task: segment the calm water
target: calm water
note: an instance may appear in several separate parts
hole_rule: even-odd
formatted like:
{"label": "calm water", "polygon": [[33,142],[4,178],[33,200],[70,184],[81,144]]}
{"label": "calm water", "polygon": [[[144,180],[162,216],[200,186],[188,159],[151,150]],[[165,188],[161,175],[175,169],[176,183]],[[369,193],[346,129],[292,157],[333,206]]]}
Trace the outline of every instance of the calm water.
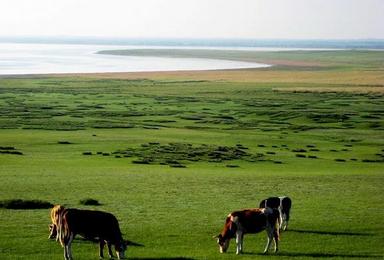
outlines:
{"label": "calm water", "polygon": [[147,57],[107,55],[96,54],[96,52],[102,50],[139,48],[138,46],[88,45],[62,44],[38,44],[8,43],[0,43],[0,75],[27,74],[68,73],[120,72],[161,71],[188,70],[209,70],[224,69],[247,68],[258,68],[267,67],[270,65],[255,63],[207,59],[179,58]]}

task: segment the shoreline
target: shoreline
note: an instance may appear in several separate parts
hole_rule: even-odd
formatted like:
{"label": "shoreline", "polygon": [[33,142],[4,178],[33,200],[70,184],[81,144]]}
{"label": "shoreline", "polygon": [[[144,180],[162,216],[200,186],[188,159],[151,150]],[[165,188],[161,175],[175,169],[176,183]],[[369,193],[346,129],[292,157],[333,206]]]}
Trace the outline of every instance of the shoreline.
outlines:
{"label": "shoreline", "polygon": [[[128,73],[163,73],[183,71],[216,71],[247,70],[252,69],[263,70],[267,69],[274,70],[282,68],[294,70],[312,69],[310,70],[325,69],[338,64],[332,60],[332,56],[339,55],[345,56],[363,53],[370,55],[384,56],[382,51],[344,50],[287,50],[271,51],[249,50],[221,49],[167,48],[126,48],[122,46],[118,49],[113,48],[106,50],[107,46],[101,46],[97,49],[93,46],[89,46],[85,49],[74,49],[67,46],[51,45],[46,54],[38,49],[32,49],[36,57],[40,57],[36,61],[27,57],[18,57],[20,51],[27,51],[22,48],[16,52],[11,52],[15,57],[15,62],[29,62],[34,65],[27,67],[16,67],[7,69],[7,63],[1,64],[4,69],[0,77],[30,77],[34,75],[42,75],[46,76],[55,75],[83,74]],[[64,53],[60,58],[50,59],[52,55],[60,55],[60,51]],[[14,56],[6,57],[5,62]],[[73,62],[67,64],[67,60]],[[324,59],[323,55],[328,56]]]}
{"label": "shoreline", "polygon": [[105,55],[97,54],[99,51],[108,48],[117,49],[128,48],[123,46],[92,46],[94,45],[71,46],[63,44],[59,45],[52,44],[48,45],[44,45],[22,44],[15,47],[16,44],[0,44],[0,74],[5,75],[55,74],[68,73],[100,73],[113,72],[173,71],[236,69],[266,67],[271,66],[268,64],[261,64],[256,62],[238,61],[227,59],[217,59],[214,57],[198,57],[194,55],[187,57],[166,57],[154,54],[150,57],[143,55],[135,55],[131,57],[125,57],[121,55]]}
{"label": "shoreline", "polygon": [[[305,74],[323,71],[329,71],[350,72],[354,70],[359,70],[366,74],[365,68],[367,65],[366,60],[359,58],[361,57],[376,61],[375,67],[381,68],[381,64],[377,62],[384,56],[384,52],[380,51],[346,50],[302,50],[280,51],[259,51],[237,50],[209,49],[171,49],[167,48],[163,49],[148,48],[140,49],[125,49],[122,45],[122,49],[101,50],[93,52],[93,55],[102,57],[98,62],[110,62],[99,68],[95,67],[94,71],[82,67],[81,63],[76,68],[79,72],[64,67],[62,71],[51,68],[52,72],[42,73],[40,71],[23,73],[23,71],[13,73],[4,71],[0,78],[34,77],[71,76],[84,76],[111,77],[111,75],[116,77],[131,78],[135,75],[151,76],[160,74],[167,75],[179,75],[183,74],[190,75],[191,73],[203,75],[212,74],[221,74],[225,73],[234,74],[249,73],[258,74],[262,73],[270,74],[274,77],[281,78],[274,73],[279,72],[283,74],[290,70],[293,74]],[[177,59],[167,66],[142,67],[142,64],[135,64],[135,58],[161,64],[162,59]],[[119,68],[113,68],[114,64],[118,63],[124,60],[124,56],[132,58],[130,62],[135,66],[119,66]],[[203,64],[197,63],[193,63],[188,64],[192,59],[197,60],[202,60],[213,61],[217,63],[207,63],[205,69]],[[103,56],[113,56],[112,59],[103,61]],[[355,56],[356,63],[350,63],[349,59]],[[219,66],[220,61],[229,63],[223,66]],[[186,63],[184,67],[182,58]],[[292,82],[291,78],[287,82]]]}
{"label": "shoreline", "polygon": [[[325,84],[339,88],[348,86],[369,89],[375,92],[384,92],[384,69],[382,61],[384,57],[384,51],[303,51],[269,52],[228,51],[202,50],[179,50],[175,51],[165,50],[151,50],[140,50],[141,53],[148,56],[156,53],[162,56],[175,56],[191,58],[235,59],[250,62],[269,64],[272,66],[257,68],[236,68],[189,70],[126,71],[110,72],[81,72],[18,74],[8,74],[0,75],[0,79],[35,78],[68,78],[72,77],[81,78],[134,80],[143,79],[165,81],[183,81],[187,80],[194,81],[210,81],[270,84],[283,83],[300,90],[301,84],[314,84],[313,88],[320,87]],[[129,50],[130,54],[138,50]]]}
{"label": "shoreline", "polygon": [[170,74],[168,75],[199,73],[203,73],[203,74],[212,72],[216,72],[221,73],[234,71],[238,72],[255,70],[266,69],[270,68],[274,65],[268,65],[268,67],[252,68],[213,69],[185,70],[175,70],[153,71],[128,71],[106,72],[74,72],[52,73],[36,73],[14,74],[0,74],[0,79],[11,78],[28,78],[51,77],[80,77],[84,76],[86,77],[91,76],[89,77],[98,76],[117,76],[115,77],[124,76],[131,76],[133,77],[141,75],[145,75],[149,76],[154,75],[163,75]]}

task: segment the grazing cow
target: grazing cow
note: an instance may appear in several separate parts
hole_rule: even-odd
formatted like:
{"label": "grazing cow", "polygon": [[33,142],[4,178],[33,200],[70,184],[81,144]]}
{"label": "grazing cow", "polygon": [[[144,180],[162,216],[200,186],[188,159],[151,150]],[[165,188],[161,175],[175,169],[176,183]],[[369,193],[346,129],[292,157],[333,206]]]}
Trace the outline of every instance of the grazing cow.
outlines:
{"label": "grazing cow", "polygon": [[227,251],[229,244],[231,238],[236,238],[236,254],[242,253],[243,249],[243,240],[244,234],[251,233],[258,233],[266,229],[268,240],[264,252],[265,254],[269,249],[273,239],[275,246],[274,251],[278,252],[279,228],[279,214],[278,210],[270,208],[255,208],[253,209],[247,209],[233,212],[228,215],[222,232],[216,237],[220,252],[223,253]]}
{"label": "grazing cow", "polygon": [[99,242],[100,246],[99,252],[100,258],[103,258],[103,251],[105,244],[107,244],[109,256],[113,257],[111,246],[114,245],[118,259],[124,258],[124,253],[127,247],[127,242],[123,240],[118,222],[115,216],[107,212],[88,210],[84,210],[69,208],[62,209],[64,210],[58,211],[54,219],[57,217],[58,221],[56,226],[58,240],[64,248],[64,258],[67,260],[72,259],[71,244],[75,236],[78,234],[89,240],[96,240]]}
{"label": "grazing cow", "polygon": [[283,197],[270,197],[261,201],[259,205],[260,208],[264,208],[268,207],[278,209],[280,214],[280,230],[286,230],[288,226],[288,222],[290,217],[290,211],[292,203],[291,199],[290,198],[286,196],[281,196]]}

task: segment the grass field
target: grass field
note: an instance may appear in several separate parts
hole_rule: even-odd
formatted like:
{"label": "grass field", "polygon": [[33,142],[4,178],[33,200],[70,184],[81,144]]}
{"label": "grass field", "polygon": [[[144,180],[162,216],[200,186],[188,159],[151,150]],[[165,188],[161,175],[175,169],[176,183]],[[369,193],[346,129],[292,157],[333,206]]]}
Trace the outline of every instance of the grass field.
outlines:
{"label": "grass field", "polygon": [[[131,259],[237,259],[272,258],[299,259],[322,258],[369,259],[382,258],[384,254],[383,191],[384,135],[383,52],[365,53],[349,52],[329,55],[293,53],[280,56],[280,60],[296,60],[295,64],[287,64],[261,70],[151,73],[6,77],[0,78],[0,200],[20,199],[29,200],[37,199],[73,207],[97,209],[114,213],[119,220],[125,238],[140,243],[145,247],[129,247],[126,255]],[[264,233],[245,236],[244,255],[235,256],[234,240],[227,254],[220,254],[213,236],[221,231],[226,215],[234,210],[257,206],[261,199],[275,195],[289,195],[293,201],[292,217],[288,231],[282,233],[280,251],[277,255],[261,255],[266,237]],[[0,209],[0,259],[62,259],[63,250],[57,242],[48,240],[49,209],[34,209],[22,210]],[[74,259],[97,259],[98,245],[78,239],[73,244]],[[101,206],[83,206],[80,201],[89,198],[99,200]],[[278,59],[271,54],[264,62]]]}

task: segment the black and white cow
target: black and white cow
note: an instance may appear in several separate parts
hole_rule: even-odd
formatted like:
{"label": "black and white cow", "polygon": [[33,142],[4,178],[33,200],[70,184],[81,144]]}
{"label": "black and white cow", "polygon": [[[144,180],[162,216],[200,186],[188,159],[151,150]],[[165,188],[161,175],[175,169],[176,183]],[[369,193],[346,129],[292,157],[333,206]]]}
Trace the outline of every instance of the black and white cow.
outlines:
{"label": "black and white cow", "polygon": [[290,211],[292,204],[292,202],[290,198],[286,196],[282,196],[280,197],[270,197],[261,201],[259,205],[260,208],[265,208],[269,207],[271,208],[278,209],[278,210],[280,214],[280,229],[285,231],[287,229],[289,220],[290,218]]}

